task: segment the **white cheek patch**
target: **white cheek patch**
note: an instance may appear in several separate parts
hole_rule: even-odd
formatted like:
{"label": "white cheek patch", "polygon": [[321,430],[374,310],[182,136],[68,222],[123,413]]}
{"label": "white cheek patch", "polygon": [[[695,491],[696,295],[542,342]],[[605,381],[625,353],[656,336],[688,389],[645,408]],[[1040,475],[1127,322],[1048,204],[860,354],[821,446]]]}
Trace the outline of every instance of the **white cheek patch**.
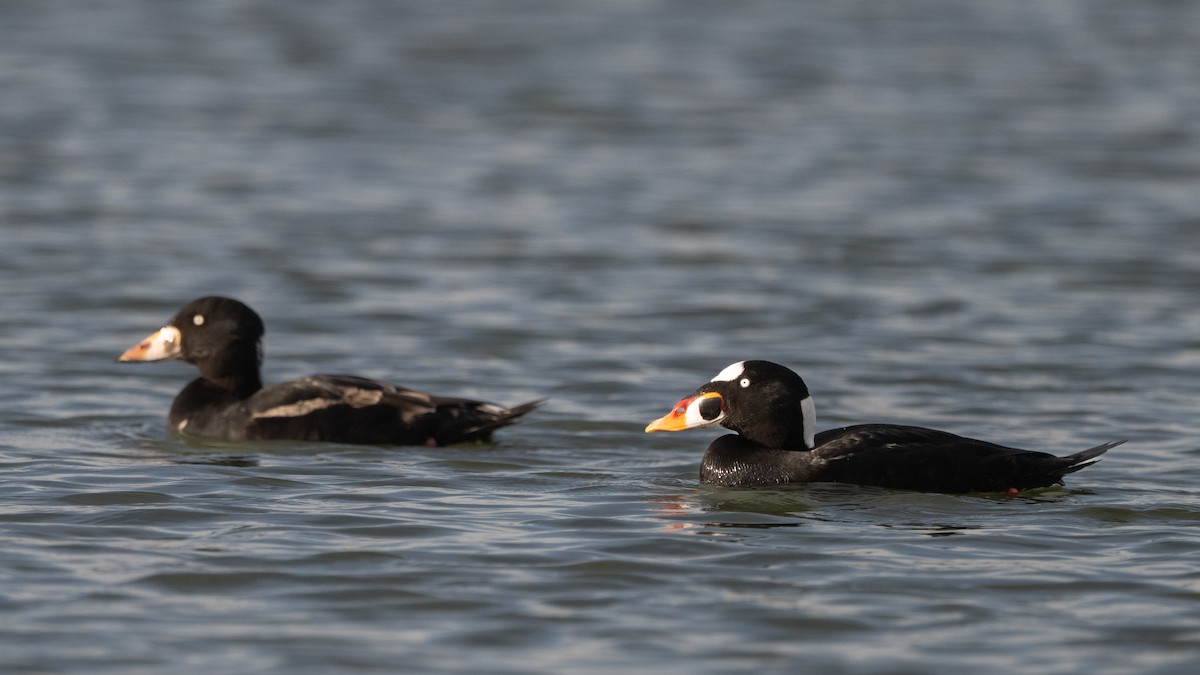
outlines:
{"label": "white cheek patch", "polygon": [[740,361],[728,366],[717,374],[710,382],[724,382],[733,381],[739,378],[745,370],[744,361]]}
{"label": "white cheek patch", "polygon": [[807,397],[801,401],[802,422],[804,429],[804,441],[806,446],[810,449],[814,447],[815,427],[816,418],[815,415],[815,406],[812,397]]}

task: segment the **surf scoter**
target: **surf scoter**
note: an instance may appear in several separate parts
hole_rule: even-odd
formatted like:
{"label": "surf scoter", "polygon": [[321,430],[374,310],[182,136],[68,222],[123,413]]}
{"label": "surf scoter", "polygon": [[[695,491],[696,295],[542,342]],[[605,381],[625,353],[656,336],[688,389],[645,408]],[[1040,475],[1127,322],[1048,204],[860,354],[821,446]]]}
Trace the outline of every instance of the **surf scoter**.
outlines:
{"label": "surf scoter", "polygon": [[836,482],[943,493],[1012,492],[1062,483],[1063,476],[1091,465],[1102,454],[1125,441],[1110,442],[1063,457],[998,445],[928,428],[887,424],[863,424],[815,432],[815,409],[807,387],[799,375],[785,367],[768,361],[743,361],[732,364],[691,395],[678,402],[670,413],[648,424],[645,432],[668,431],[720,426],[737,432],[714,440],[701,459],[700,482],[728,486],[754,486],[789,483]]}
{"label": "surf scoter", "polygon": [[511,424],[541,403],[537,400],[510,408],[471,399],[437,396],[361,377],[342,375],[315,375],[263,388],[261,376],[263,322],[255,312],[240,301],[223,297],[202,297],[187,304],[166,325],[118,357],[117,362],[139,362],[178,359],[194,364],[201,374],[175,397],[168,416],[168,425],[176,432],[225,441],[264,440],[324,441],[357,444],[438,446],[490,440],[493,430]]}

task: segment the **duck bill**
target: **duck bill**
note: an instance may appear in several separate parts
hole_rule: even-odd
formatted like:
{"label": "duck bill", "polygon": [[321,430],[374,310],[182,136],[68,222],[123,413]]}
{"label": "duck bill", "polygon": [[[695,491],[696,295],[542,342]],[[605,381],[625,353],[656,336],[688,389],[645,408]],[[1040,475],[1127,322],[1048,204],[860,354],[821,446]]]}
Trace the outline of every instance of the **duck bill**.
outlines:
{"label": "duck bill", "polygon": [[646,434],[661,431],[680,431],[688,429],[716,426],[723,417],[724,402],[720,394],[713,392],[707,392],[683,399],[676,404],[669,413],[650,423],[645,429]]}
{"label": "duck bill", "polygon": [[165,326],[126,351],[117,358],[116,362],[149,362],[169,359],[180,358],[181,354],[181,335],[179,330],[172,326]]}

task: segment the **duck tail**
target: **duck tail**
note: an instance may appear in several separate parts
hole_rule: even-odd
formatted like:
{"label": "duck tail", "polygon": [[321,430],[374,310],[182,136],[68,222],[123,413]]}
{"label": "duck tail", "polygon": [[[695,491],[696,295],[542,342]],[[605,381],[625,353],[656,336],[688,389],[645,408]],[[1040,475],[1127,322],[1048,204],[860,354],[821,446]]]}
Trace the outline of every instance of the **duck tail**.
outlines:
{"label": "duck tail", "polygon": [[506,409],[497,417],[498,426],[504,426],[515,423],[517,419],[543,405],[547,399],[543,398],[526,402]]}
{"label": "duck tail", "polygon": [[1109,450],[1126,442],[1125,439],[1106,443],[1066,456],[1059,458],[1065,465],[1062,471],[1063,475],[1078,471],[1099,461],[1099,457]]}
{"label": "duck tail", "polygon": [[516,423],[519,418],[544,404],[547,399],[538,399],[510,407],[505,407],[493,404],[479,404],[473,408],[474,423],[465,429],[461,429],[458,433],[470,440],[483,441],[489,441],[494,430]]}

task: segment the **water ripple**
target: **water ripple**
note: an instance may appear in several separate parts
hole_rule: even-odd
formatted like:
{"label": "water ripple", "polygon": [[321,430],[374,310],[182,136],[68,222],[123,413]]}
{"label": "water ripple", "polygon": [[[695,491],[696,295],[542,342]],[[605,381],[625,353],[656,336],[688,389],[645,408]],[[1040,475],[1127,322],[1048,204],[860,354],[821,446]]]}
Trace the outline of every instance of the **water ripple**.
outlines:
{"label": "water ripple", "polygon": [[[0,272],[5,304],[0,330],[0,671],[21,672],[343,672],[514,673],[709,672],[1002,672],[1191,673],[1198,658],[1200,455],[1195,419],[1200,254],[1197,248],[1197,3],[839,3],[573,3],[527,0],[517,5],[382,2],[0,3]],[[921,424],[1060,454],[1120,437],[1131,440],[1059,488],[1016,495],[929,495],[832,484],[749,490],[698,486],[697,465],[711,434],[643,435],[643,426],[725,364],[754,356],[798,367],[813,390],[822,427],[871,421]],[[489,446],[435,449],[279,443],[227,444],[172,437],[162,423],[173,396],[194,373],[187,364],[119,365],[112,358],[172,315],[185,299],[211,292],[243,297],[267,318],[265,376],[272,381],[323,371],[360,373],[423,389],[513,403],[549,395],[550,403]]]}

